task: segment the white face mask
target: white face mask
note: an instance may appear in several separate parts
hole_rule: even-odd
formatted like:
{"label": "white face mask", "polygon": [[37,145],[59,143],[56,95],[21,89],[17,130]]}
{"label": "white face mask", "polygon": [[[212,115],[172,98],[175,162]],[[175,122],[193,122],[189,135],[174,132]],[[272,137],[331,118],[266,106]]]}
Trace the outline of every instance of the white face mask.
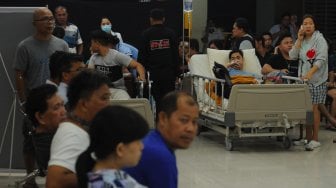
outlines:
{"label": "white face mask", "polygon": [[102,24],[101,29],[107,33],[110,33],[112,28],[112,25],[110,24],[106,24],[108,25],[103,25]]}

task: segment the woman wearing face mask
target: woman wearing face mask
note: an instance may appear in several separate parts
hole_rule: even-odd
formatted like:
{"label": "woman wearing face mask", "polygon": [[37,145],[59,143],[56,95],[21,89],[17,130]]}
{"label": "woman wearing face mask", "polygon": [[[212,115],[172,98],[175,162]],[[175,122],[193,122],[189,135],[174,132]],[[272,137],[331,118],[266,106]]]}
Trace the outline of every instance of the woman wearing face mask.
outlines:
{"label": "woman wearing face mask", "polygon": [[327,89],[328,69],[328,46],[326,41],[322,34],[316,29],[318,29],[316,25],[317,23],[312,15],[304,15],[303,20],[301,27],[298,32],[298,37],[294,47],[290,50],[289,54],[292,59],[300,59],[299,72],[299,76],[306,80],[307,80],[309,87],[311,95],[313,106],[313,115],[314,119],[313,126],[306,126],[306,137],[309,142],[306,146],[306,150],[310,151],[322,145],[318,141],[318,134],[320,122],[320,112],[319,105],[324,104],[325,102]]}
{"label": "woman wearing face mask", "polygon": [[122,42],[123,42],[121,35],[119,32],[114,32],[112,29],[112,24],[110,20],[106,17],[103,17],[101,20],[101,24],[100,22],[101,28],[102,30],[108,33],[110,33],[114,36],[118,36],[117,37],[121,43]]}

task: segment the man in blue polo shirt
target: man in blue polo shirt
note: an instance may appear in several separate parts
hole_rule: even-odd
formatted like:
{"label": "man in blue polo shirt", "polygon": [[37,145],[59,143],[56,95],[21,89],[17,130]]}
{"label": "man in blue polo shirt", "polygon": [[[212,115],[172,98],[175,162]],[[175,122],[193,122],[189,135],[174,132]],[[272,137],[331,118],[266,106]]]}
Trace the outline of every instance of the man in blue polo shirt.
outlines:
{"label": "man in blue polo shirt", "polygon": [[127,169],[125,170],[140,183],[151,188],[177,188],[178,182],[178,173],[175,152],[176,149],[187,149],[196,135],[198,127],[197,122],[199,115],[199,109],[197,104],[191,96],[183,92],[170,92],[162,99],[161,110],[158,114],[157,122],[157,128],[148,134],[143,141],[144,145],[143,153],[139,163],[136,167]]}

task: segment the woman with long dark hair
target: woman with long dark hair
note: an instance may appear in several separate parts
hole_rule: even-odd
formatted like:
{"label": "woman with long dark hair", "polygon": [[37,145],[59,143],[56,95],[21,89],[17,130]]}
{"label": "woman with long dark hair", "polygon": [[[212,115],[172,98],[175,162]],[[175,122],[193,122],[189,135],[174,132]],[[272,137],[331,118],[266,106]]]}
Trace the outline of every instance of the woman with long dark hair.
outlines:
{"label": "woman with long dark hair", "polygon": [[117,187],[140,188],[144,187],[136,182],[134,179],[121,169],[135,166],[139,162],[143,148],[143,144],[141,140],[147,133],[149,129],[147,122],[143,117],[133,110],[119,106],[109,106],[98,112],[93,120],[89,130],[90,144],[87,150],[80,155],[77,161],[76,168],[79,187],[101,188],[106,187]]}

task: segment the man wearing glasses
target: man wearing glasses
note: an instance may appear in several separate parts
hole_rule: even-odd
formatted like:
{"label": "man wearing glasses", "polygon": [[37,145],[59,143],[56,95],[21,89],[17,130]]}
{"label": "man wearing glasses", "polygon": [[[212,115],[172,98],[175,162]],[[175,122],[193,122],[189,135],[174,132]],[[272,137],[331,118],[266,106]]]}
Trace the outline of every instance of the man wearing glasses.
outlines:
{"label": "man wearing glasses", "polygon": [[58,87],[58,94],[63,100],[65,105],[67,106],[68,99],[67,96],[68,85],[72,79],[74,77],[81,71],[85,69],[85,64],[84,64],[82,56],[73,53],[63,52],[63,53],[59,60],[60,62],[60,77],[61,81]]}
{"label": "man wearing glasses", "polygon": [[[50,76],[49,65],[49,56],[57,50],[62,51],[68,51],[68,45],[64,41],[53,36],[52,33],[55,26],[55,21],[52,12],[47,8],[39,8],[34,11],[33,18],[33,24],[35,28],[35,33],[31,36],[25,39],[19,43],[16,52],[13,66],[15,73],[16,87],[21,107],[25,102],[28,94],[30,90],[45,83]],[[30,141],[31,137],[29,133],[31,124],[28,120],[24,120],[23,127],[24,140],[23,147],[24,162],[25,162],[27,172],[29,173],[33,171],[35,162],[34,157],[34,149],[32,144]],[[30,184],[36,184],[34,180]]]}

